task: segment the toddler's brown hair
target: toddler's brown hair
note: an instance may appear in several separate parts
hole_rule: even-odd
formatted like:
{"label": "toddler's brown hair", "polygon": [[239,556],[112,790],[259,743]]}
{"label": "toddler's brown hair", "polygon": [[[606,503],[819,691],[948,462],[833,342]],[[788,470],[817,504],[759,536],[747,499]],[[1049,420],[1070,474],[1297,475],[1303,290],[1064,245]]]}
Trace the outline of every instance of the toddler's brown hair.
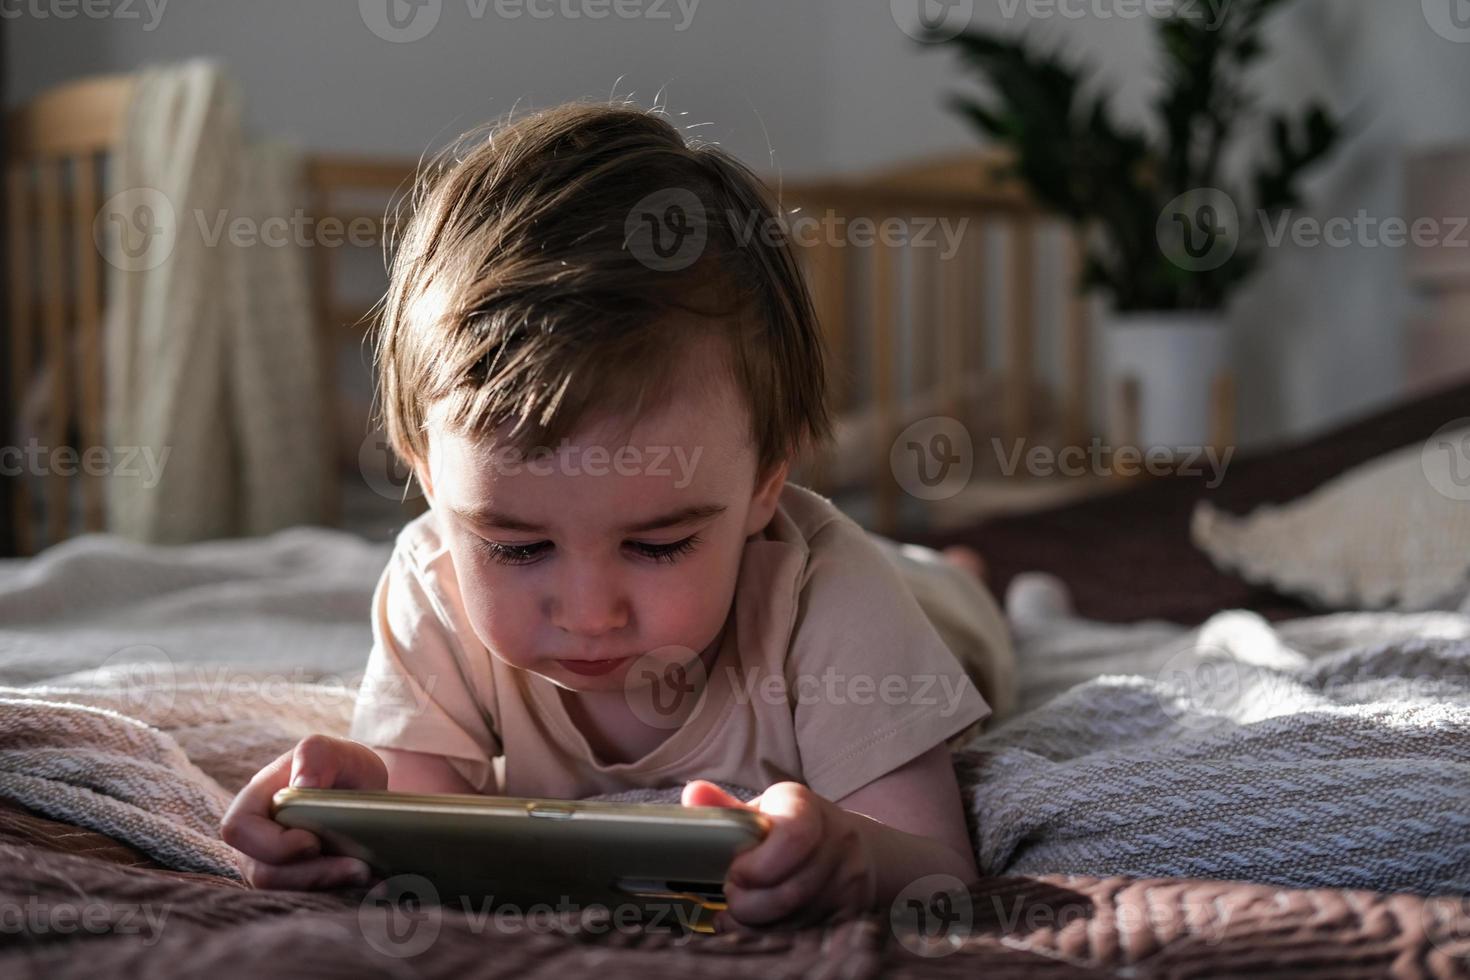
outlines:
{"label": "toddler's brown hair", "polygon": [[753,441],[762,471],[830,437],[823,345],[811,300],[776,205],[758,176],[717,147],[688,141],[662,114],[627,105],[574,103],[540,111],[465,137],[426,167],[394,253],[377,346],[380,408],[390,444],[410,464],[427,459],[426,416],[434,405],[457,430],[486,436],[504,428],[507,442],[521,451],[550,446],[569,435],[594,412],[637,416],[669,389],[667,373],[695,335],[720,335],[728,347],[727,368],[748,403]]}

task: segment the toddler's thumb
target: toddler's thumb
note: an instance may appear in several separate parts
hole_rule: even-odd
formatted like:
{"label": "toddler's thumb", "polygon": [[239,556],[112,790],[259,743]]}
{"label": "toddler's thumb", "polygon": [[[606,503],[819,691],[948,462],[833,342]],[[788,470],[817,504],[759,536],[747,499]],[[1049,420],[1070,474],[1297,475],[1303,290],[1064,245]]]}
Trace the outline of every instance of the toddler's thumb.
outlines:
{"label": "toddler's thumb", "polygon": [[709,806],[746,808],[746,804],[713,783],[705,780],[694,780],[687,783],[682,792],[681,802],[685,806]]}
{"label": "toddler's thumb", "polygon": [[379,757],[369,749],[347,740],[313,734],[302,740],[294,750],[290,785],[302,788],[334,788],[380,790],[387,787],[386,768]]}

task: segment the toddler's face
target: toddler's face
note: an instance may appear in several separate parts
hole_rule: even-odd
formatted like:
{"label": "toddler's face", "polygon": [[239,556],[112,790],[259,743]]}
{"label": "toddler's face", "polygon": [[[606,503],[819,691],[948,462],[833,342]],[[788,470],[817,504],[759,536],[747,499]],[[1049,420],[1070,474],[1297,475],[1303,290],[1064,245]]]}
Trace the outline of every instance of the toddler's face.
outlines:
{"label": "toddler's face", "polygon": [[522,456],[489,440],[455,433],[430,418],[428,474],[420,473],[452,555],[465,607],[476,634],[494,656],[573,691],[619,690],[637,657],[657,650],[661,658],[684,659],[705,650],[718,636],[732,603],[743,543],[769,522],[785,478],[785,465],[759,479],[745,404],[733,382],[710,371],[676,372],[667,406],[635,420],[611,419],[592,424],[543,456]]}

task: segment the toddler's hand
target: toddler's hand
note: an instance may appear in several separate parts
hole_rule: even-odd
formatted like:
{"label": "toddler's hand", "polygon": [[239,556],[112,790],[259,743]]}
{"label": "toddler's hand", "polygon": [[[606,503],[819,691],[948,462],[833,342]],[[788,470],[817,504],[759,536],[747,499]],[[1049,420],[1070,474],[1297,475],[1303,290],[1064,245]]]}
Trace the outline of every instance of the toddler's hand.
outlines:
{"label": "toddler's hand", "polygon": [[722,806],[755,810],[770,819],[771,829],[764,841],[734,858],[724,884],[728,910],[717,917],[717,925],[764,925],[780,920],[817,921],[835,913],[864,910],[873,904],[876,891],[876,867],[859,819],[796,781],[774,784],[749,803],[743,803],[711,783],[700,780],[685,785],[681,801],[687,806]]}
{"label": "toddler's hand", "polygon": [[368,884],[372,872],[361,860],[340,856],[322,856],[320,838],[305,829],[284,827],[271,819],[271,802],[275,793],[289,784],[296,787],[383,790],[388,786],[387,767],[371,748],[349,740],[313,734],[258,772],[233,800],[220,825],[222,839],[245,855],[244,869],[247,880],[256,888],[309,890]]}

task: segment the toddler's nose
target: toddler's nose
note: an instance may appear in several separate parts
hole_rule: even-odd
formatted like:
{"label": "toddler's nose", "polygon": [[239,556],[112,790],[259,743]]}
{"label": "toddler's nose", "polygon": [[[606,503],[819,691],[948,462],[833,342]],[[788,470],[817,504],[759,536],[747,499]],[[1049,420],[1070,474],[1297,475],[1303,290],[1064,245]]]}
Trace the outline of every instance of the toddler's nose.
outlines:
{"label": "toddler's nose", "polygon": [[577,580],[567,582],[552,601],[551,620],[557,628],[577,636],[595,637],[616,631],[626,626],[629,620],[629,605],[621,591],[611,582],[597,580],[591,576],[579,576]]}
{"label": "toddler's nose", "polygon": [[562,603],[560,614],[553,617],[554,624],[564,631],[582,636],[595,637],[621,629],[628,621],[621,604],[588,600],[584,597],[579,597],[568,603]]}

